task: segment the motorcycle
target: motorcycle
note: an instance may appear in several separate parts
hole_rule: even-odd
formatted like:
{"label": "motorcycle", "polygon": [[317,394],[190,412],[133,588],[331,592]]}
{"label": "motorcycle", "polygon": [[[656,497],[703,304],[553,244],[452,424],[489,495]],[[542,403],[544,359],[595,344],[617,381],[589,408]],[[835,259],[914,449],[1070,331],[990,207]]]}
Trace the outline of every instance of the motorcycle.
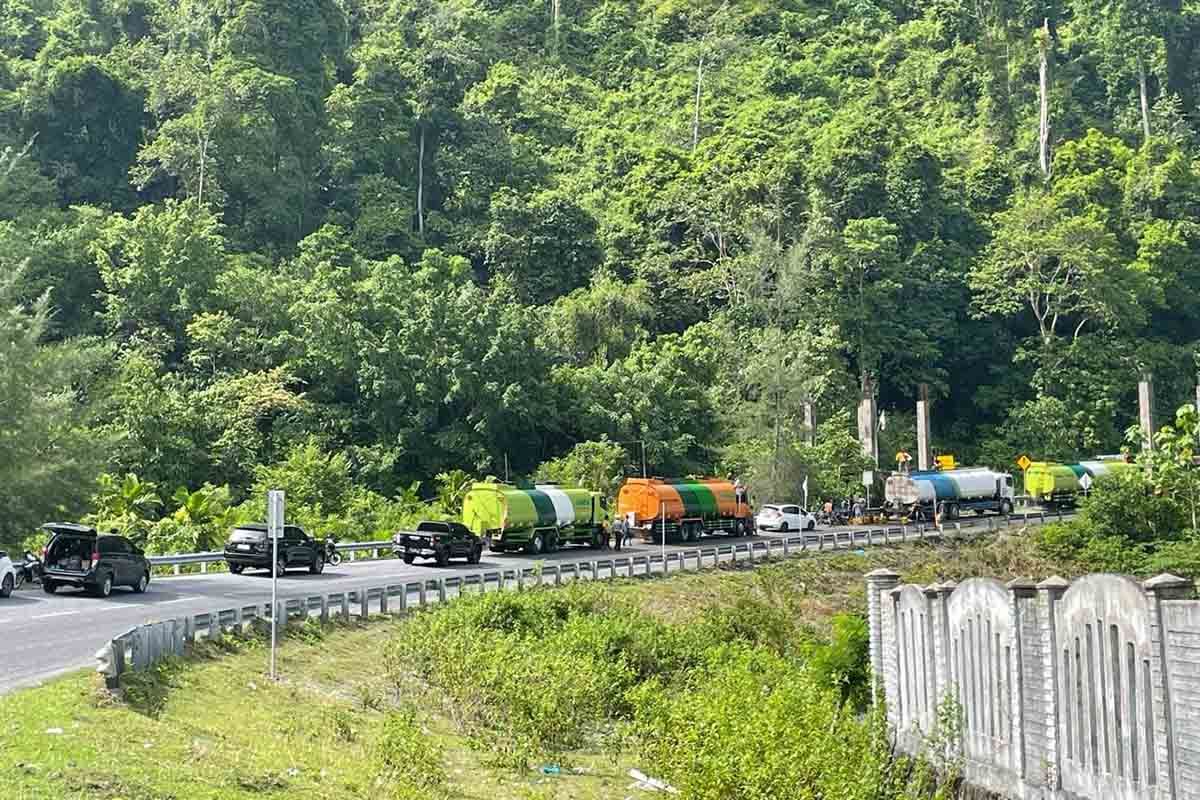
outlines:
{"label": "motorcycle", "polygon": [[26,551],[22,561],[14,563],[15,574],[15,588],[20,589],[26,582],[35,583],[42,583],[43,565],[40,559],[30,551]]}
{"label": "motorcycle", "polygon": [[337,551],[336,540],[331,537],[326,539],[325,544],[325,560],[328,565],[336,567],[342,562],[342,558],[339,552]]}

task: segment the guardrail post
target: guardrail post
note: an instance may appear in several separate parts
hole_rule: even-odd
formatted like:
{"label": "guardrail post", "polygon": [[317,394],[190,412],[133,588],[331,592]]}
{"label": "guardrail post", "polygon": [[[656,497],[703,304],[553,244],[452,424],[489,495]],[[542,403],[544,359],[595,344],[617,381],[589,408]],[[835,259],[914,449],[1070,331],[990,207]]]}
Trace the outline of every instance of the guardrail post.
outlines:
{"label": "guardrail post", "polygon": [[645,570],[644,574],[648,577],[652,575],[652,562],[651,558],[648,554],[645,558]]}
{"label": "guardrail post", "polygon": [[598,562],[594,560],[590,562],[591,576],[593,580],[598,580]]}
{"label": "guardrail post", "polygon": [[401,591],[400,596],[399,611],[402,613],[407,613],[408,607],[408,594],[409,584],[405,583],[400,585]]}
{"label": "guardrail post", "polygon": [[499,572],[498,583],[498,590],[503,591],[506,587],[506,579],[507,571],[502,568]]}
{"label": "guardrail post", "polygon": [[418,597],[419,606],[424,608],[427,604],[427,591],[428,579],[422,579],[419,584]]}
{"label": "guardrail post", "polygon": [[286,628],[287,624],[286,601],[280,599],[274,609],[272,616],[272,622],[278,634],[281,634]]}
{"label": "guardrail post", "polygon": [[373,560],[379,560],[379,549],[374,547],[371,551]]}
{"label": "guardrail post", "polygon": [[[783,541],[783,554],[786,559],[790,554],[790,550],[789,543],[790,537],[785,534]],[[803,537],[803,531],[800,536]]]}
{"label": "guardrail post", "polygon": [[348,622],[350,618],[350,611],[349,592],[344,591],[341,593],[340,614],[344,622]]}
{"label": "guardrail post", "polygon": [[737,556],[738,546],[736,543],[731,546],[731,563],[736,565],[737,561]]}
{"label": "guardrail post", "polygon": [[201,574],[207,574],[208,561],[200,561],[200,570]]}
{"label": "guardrail post", "polygon": [[181,574],[180,564],[177,563],[172,565],[172,573],[175,577]]}
{"label": "guardrail post", "polygon": [[220,626],[219,615],[216,611],[209,614],[209,624],[208,637],[209,641],[214,641],[218,639],[221,631]]}
{"label": "guardrail post", "polygon": [[629,578],[635,577],[635,559],[631,554],[628,559],[627,570],[627,574]]}
{"label": "guardrail post", "polygon": [[382,586],[379,607],[380,614],[387,616],[389,613],[389,595],[388,586]]}
{"label": "guardrail post", "polygon": [[[439,603],[445,603],[447,600],[446,578],[437,578],[437,586],[439,601]],[[460,591],[461,593],[461,586]]]}
{"label": "guardrail post", "polygon": [[525,587],[525,567],[517,567],[516,572],[518,591],[524,591]]}
{"label": "guardrail post", "polygon": [[365,621],[369,618],[369,590],[365,587],[360,587],[357,593],[357,597],[359,605],[359,615],[361,619]]}
{"label": "guardrail post", "polygon": [[556,586],[561,585],[562,581],[561,566],[558,564],[554,564],[552,567],[552,573],[554,577],[554,583]]}

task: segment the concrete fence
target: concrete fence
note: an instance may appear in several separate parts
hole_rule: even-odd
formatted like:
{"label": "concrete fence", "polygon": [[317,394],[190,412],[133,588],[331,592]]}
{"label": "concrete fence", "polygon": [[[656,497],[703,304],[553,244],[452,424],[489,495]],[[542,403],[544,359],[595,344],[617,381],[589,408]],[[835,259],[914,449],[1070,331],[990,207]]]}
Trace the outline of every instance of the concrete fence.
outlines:
{"label": "concrete fence", "polygon": [[905,752],[957,758],[967,783],[1012,799],[1200,800],[1200,608],[1192,582],[1165,574],[1141,584],[1118,575],[1089,575],[1070,583],[1056,576],[1039,583],[1021,579],[1005,584],[984,578],[927,586],[900,585],[897,574],[882,569],[867,576],[871,655],[877,692],[886,702],[888,720],[898,747]]}

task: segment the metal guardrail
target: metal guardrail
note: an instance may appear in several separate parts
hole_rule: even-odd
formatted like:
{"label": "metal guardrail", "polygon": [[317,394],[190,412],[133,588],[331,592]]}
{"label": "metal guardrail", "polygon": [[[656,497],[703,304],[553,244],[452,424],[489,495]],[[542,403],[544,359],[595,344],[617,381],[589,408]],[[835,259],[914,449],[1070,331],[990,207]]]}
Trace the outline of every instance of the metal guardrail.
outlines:
{"label": "metal guardrail", "polygon": [[[147,557],[153,567],[171,567],[173,574],[181,574],[181,566],[200,565],[200,573],[207,573],[209,564],[226,562],[223,550],[185,554],[161,555]],[[386,558],[391,556],[392,541],[373,541],[367,542],[336,543],[336,549],[347,556],[348,561],[380,559],[380,551],[386,551]],[[371,553],[366,557],[361,557],[362,553]]]}
{"label": "metal guardrail", "polygon": [[[1024,524],[1034,520],[1044,523],[1050,518],[1065,519],[1064,513],[1060,510],[1048,513],[1044,511],[1017,513],[1004,517],[990,515],[983,517],[973,517],[944,524],[942,528],[971,528],[984,525],[993,530],[998,520],[1009,526],[1014,520]],[[200,573],[206,573],[209,564],[225,562],[223,551],[153,556],[147,557],[153,567],[171,567],[174,574],[180,574],[180,567],[190,565],[200,565]],[[337,542],[336,549],[347,556],[349,561],[380,559],[380,551],[386,551],[384,558],[390,557],[392,541]],[[860,533],[864,532],[853,527],[821,532],[825,535],[844,535],[851,532]],[[932,525],[909,525],[905,526],[892,526],[892,530],[903,528],[928,528]],[[371,555],[363,557],[366,552]]]}
{"label": "metal guardrail", "polygon": [[[277,624],[283,630],[291,619],[317,617],[323,623],[334,617],[367,619],[374,613],[389,615],[443,603],[474,588],[480,593],[586,579],[595,580],[646,577],[678,571],[696,571],[723,564],[756,563],[763,560],[811,551],[857,550],[861,548],[949,538],[974,538],[972,528],[977,535],[1018,524],[1046,523],[1046,513],[970,519],[942,526],[906,525],[877,528],[805,532],[798,535],[734,542],[707,547],[628,556],[611,553],[608,557],[571,562],[541,562],[536,566],[524,566],[400,582],[390,582],[353,589],[279,600],[274,610],[269,602],[237,606],[138,626],[112,639],[95,656],[110,688],[117,689],[121,676],[130,670],[144,670],[170,656],[181,656],[197,641],[213,640],[228,632],[243,633],[248,626]],[[370,549],[380,543],[356,543],[359,550]],[[204,563],[197,560],[166,563]],[[199,558],[211,554],[191,554]]]}

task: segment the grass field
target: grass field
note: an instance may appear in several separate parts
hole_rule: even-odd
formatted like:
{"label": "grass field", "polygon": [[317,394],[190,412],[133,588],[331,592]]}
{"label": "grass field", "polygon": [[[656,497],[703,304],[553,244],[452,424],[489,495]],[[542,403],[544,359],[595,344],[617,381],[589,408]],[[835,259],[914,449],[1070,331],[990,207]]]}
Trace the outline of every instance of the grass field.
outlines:
{"label": "grass field", "polygon": [[[21,800],[185,800],[276,797],[321,799],[446,797],[485,800],[584,800],[649,796],[630,786],[631,757],[580,750],[563,759],[561,774],[521,773],[489,765],[485,754],[472,749],[456,733],[449,717],[418,681],[397,681],[383,668],[385,646],[398,625],[421,623],[418,618],[292,629],[281,647],[279,683],[266,680],[267,650],[259,639],[230,639],[200,649],[194,657],[129,680],[119,701],[101,690],[94,674],[80,673],[0,699],[0,760],[6,797]],[[971,545],[881,548],[862,553],[820,555],[746,569],[712,571],[617,585],[617,590],[663,621],[683,625],[705,610],[751,594],[786,609],[797,626],[819,633],[835,613],[864,609],[863,573],[883,565],[918,583],[977,575],[1046,577],[1056,566],[1034,557],[1018,536]],[[434,793],[416,796],[385,767],[375,744],[390,711],[412,714],[425,737],[439,748],[447,782]]]}

